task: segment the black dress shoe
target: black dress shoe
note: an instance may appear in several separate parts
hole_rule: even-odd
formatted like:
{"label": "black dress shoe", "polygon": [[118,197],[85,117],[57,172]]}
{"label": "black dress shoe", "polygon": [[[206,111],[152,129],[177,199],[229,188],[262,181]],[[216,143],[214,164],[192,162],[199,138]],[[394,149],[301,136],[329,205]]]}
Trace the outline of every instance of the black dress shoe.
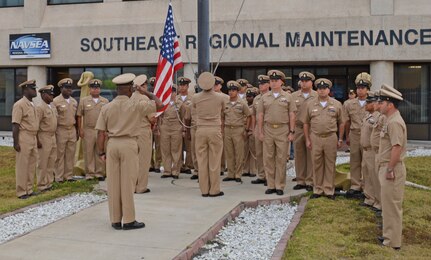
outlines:
{"label": "black dress shoe", "polygon": [[265,192],[265,194],[271,194],[276,193],[276,189],[267,189]]}
{"label": "black dress shoe", "polygon": [[198,175],[192,175],[190,179],[193,180],[198,179]]}
{"label": "black dress shoe", "polygon": [[134,222],[128,223],[123,224],[123,230],[127,230],[136,229],[144,228],[145,226],[146,225],[142,222],[132,221]]}
{"label": "black dress shoe", "polygon": [[375,207],[371,207],[372,210],[376,212],[380,211],[382,210]]}
{"label": "black dress shoe", "polygon": [[30,196],[26,194],[24,195],[22,195],[17,198],[19,199],[28,199]]}
{"label": "black dress shoe", "polygon": [[179,176],[175,175],[172,175],[172,178],[175,179],[179,179]]}
{"label": "black dress shoe", "polygon": [[202,197],[208,197],[210,195],[208,194],[202,194]]}
{"label": "black dress shoe", "polygon": [[319,194],[315,194],[313,193],[310,197],[310,199],[320,198],[322,196]]}
{"label": "black dress shoe", "polygon": [[294,186],[293,189],[293,190],[297,190],[306,189],[306,185],[298,184]]}
{"label": "black dress shoe", "polygon": [[244,177],[250,176],[250,173],[243,173],[242,176],[246,176]]}
{"label": "black dress shoe", "polygon": [[161,173],[161,170],[158,168],[157,168],[153,170],[155,171],[153,172],[157,173]]}
{"label": "black dress shoe", "polygon": [[346,195],[345,193],[346,198],[360,198],[360,196],[362,192],[357,190],[349,189],[346,193]]}
{"label": "black dress shoe", "polygon": [[249,177],[256,177],[256,174],[250,173]]}
{"label": "black dress shoe", "polygon": [[222,192],[220,192],[217,194],[209,194],[209,197],[214,197],[223,196],[224,194],[224,192],[220,191]]}
{"label": "black dress shoe", "polygon": [[378,236],[377,238],[380,243],[383,243],[384,242],[384,238],[382,236]]}
{"label": "black dress shoe", "polygon": [[151,192],[151,190],[147,188],[145,191],[141,192],[134,192],[137,194],[142,194]]}
{"label": "black dress shoe", "polygon": [[155,168],[151,167],[150,169],[149,167],[149,172],[151,172],[155,170]]}
{"label": "black dress shoe", "polygon": [[310,192],[311,191],[313,191],[313,186],[309,185],[306,185],[306,190]]}
{"label": "black dress shoe", "polygon": [[40,192],[33,192],[27,195],[30,197],[31,196],[36,196],[40,194]]}
{"label": "black dress shoe", "polygon": [[222,179],[224,180],[222,181],[235,181],[235,178],[226,177]]}
{"label": "black dress shoe", "polygon": [[276,189],[276,194],[280,196],[284,194],[283,190]]}
{"label": "black dress shoe", "polygon": [[221,176],[224,176],[224,172],[222,170],[220,173]]}
{"label": "black dress shoe", "polygon": [[97,177],[97,180],[100,181],[104,181],[105,179],[105,177],[101,176],[103,177]]}
{"label": "black dress shoe", "polygon": [[382,218],[382,211],[377,211],[376,214],[377,219],[378,218]]}
{"label": "black dress shoe", "polygon": [[364,202],[362,202],[358,204],[361,206],[366,207],[372,208],[371,207],[373,206],[371,205],[370,205]]}
{"label": "black dress shoe", "polygon": [[241,178],[235,178],[235,181],[238,182],[242,182]]}
{"label": "black dress shoe", "polygon": [[119,230],[123,229],[122,228],[121,222],[116,222],[118,223],[112,223],[111,225],[114,229]]}
{"label": "black dress shoe", "polygon": [[182,173],[188,174],[192,174],[192,171],[189,169],[186,170]]}
{"label": "black dress shoe", "polygon": [[267,186],[267,181],[265,179],[264,186]]}
{"label": "black dress shoe", "polygon": [[296,182],[297,180],[296,176],[295,178],[292,179],[293,182]]}
{"label": "black dress shoe", "polygon": [[74,179],[67,179],[67,182],[76,182],[76,180]]}
{"label": "black dress shoe", "polygon": [[258,178],[256,179],[251,181],[252,184],[263,184],[267,181]]}
{"label": "black dress shoe", "polygon": [[326,195],[326,198],[333,200],[335,200],[335,195]]}
{"label": "black dress shoe", "polygon": [[162,175],[161,178],[170,178],[174,176],[170,174],[171,175]]}

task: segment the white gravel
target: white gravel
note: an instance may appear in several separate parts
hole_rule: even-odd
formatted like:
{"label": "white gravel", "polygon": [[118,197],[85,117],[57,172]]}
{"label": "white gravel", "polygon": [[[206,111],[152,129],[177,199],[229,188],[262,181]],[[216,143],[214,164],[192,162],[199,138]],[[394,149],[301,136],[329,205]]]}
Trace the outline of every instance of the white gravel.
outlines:
{"label": "white gravel", "polygon": [[12,147],[13,145],[13,138],[11,137],[0,137],[0,146],[5,146]]}
{"label": "white gravel", "polygon": [[80,194],[76,194],[51,203],[29,209],[21,213],[19,213],[0,219],[0,244],[36,229],[78,212],[97,203],[107,199],[107,195],[98,195],[91,193],[82,193]]}
{"label": "white gravel", "polygon": [[205,245],[201,249],[201,255],[194,257],[195,260],[201,260],[246,259],[270,259],[276,246],[290,223],[293,216],[297,209],[297,205],[283,204],[278,205],[260,206],[253,208],[248,208],[242,211],[240,215],[221,230],[214,240]]}

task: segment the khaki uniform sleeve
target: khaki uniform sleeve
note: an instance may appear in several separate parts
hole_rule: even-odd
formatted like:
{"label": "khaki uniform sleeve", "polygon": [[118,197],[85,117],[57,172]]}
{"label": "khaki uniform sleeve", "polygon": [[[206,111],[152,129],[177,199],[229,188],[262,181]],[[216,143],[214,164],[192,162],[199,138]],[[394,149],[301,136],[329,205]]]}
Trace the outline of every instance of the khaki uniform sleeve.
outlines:
{"label": "khaki uniform sleeve", "polygon": [[36,113],[39,124],[42,120],[43,118],[43,108],[41,106],[37,106],[36,109]]}
{"label": "khaki uniform sleeve", "polygon": [[243,101],[243,110],[246,117],[247,115],[247,117],[251,115],[251,113],[250,109],[245,101],[244,103]]}
{"label": "khaki uniform sleeve", "polygon": [[348,111],[349,109],[349,103],[347,102],[345,102],[342,107],[342,109],[343,117],[345,121],[349,121],[350,120],[350,116]]}
{"label": "khaki uniform sleeve", "polygon": [[337,119],[338,125],[342,124],[343,123],[346,121],[345,118],[345,112],[344,114],[342,105],[339,105],[338,108],[338,112]]}
{"label": "khaki uniform sleeve", "polygon": [[303,122],[305,124],[310,124],[310,118],[311,120],[309,113],[311,103],[309,103],[305,108],[305,113],[302,114],[304,115],[300,118],[301,122]]}
{"label": "khaki uniform sleeve", "polygon": [[106,131],[107,129],[107,124],[105,119],[106,109],[102,108],[102,109],[99,115],[98,119],[96,123],[95,129],[97,130]]}
{"label": "khaki uniform sleeve", "polygon": [[84,107],[83,100],[80,100],[77,110],[77,116],[83,116]]}
{"label": "khaki uniform sleeve", "polygon": [[12,123],[14,123],[21,124],[21,123],[23,116],[23,110],[21,106],[17,105],[17,103],[15,103],[14,107],[13,105],[12,116]]}
{"label": "khaki uniform sleeve", "polygon": [[398,145],[402,146],[404,144],[403,140],[404,138],[404,130],[402,126],[399,122],[393,122],[389,124],[388,125],[388,133],[390,141],[392,146]]}
{"label": "khaki uniform sleeve", "polygon": [[264,113],[263,98],[263,96],[260,100],[260,101],[257,106],[257,114],[262,113]]}
{"label": "khaki uniform sleeve", "polygon": [[296,103],[295,103],[292,95],[289,95],[289,112],[295,112],[295,113],[297,112],[297,108]]}
{"label": "khaki uniform sleeve", "polygon": [[142,114],[142,116],[146,116],[152,113],[155,113],[156,111],[156,106],[155,102],[151,100],[152,101],[142,101],[138,103],[139,109]]}

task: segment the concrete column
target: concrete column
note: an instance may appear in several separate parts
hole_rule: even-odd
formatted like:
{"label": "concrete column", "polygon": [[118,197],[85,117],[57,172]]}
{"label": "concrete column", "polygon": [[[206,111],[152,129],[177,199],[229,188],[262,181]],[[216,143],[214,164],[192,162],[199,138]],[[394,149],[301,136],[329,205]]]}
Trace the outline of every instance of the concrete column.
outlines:
{"label": "concrete column", "polygon": [[387,61],[375,61],[370,63],[370,73],[372,77],[372,85],[371,90],[375,91],[379,90],[382,84],[385,83],[391,86],[394,86],[394,66],[393,62]]}
{"label": "concrete column", "polygon": [[[38,89],[41,87],[46,86],[47,84],[47,76],[46,67],[44,66],[28,66],[27,73],[28,80],[32,79],[36,80],[36,84]],[[41,102],[40,95],[38,92],[38,96],[33,100],[37,103]]]}
{"label": "concrete column", "polygon": [[23,23],[25,28],[39,28],[43,19],[44,12],[47,5],[47,1],[45,0],[25,0],[24,3],[24,23]]}
{"label": "concrete column", "polygon": [[190,93],[194,93],[195,92],[194,88],[196,84],[196,82],[194,72],[197,72],[198,68],[198,64],[194,63],[190,64],[191,63],[186,63],[183,68],[184,76],[190,79],[191,79],[189,90]]}

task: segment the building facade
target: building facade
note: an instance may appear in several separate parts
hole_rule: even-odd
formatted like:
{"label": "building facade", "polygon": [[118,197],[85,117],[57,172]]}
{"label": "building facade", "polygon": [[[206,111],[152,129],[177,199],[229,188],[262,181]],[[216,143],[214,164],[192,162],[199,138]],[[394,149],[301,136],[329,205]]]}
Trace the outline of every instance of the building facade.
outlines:
{"label": "building facade", "polygon": [[[354,89],[354,78],[359,72],[368,71],[373,77],[373,89],[378,89],[382,83],[388,83],[402,92],[406,100],[399,108],[408,126],[409,139],[431,140],[431,2],[427,0],[328,0],[324,1],[308,0],[246,0],[242,6],[242,0],[210,0],[210,40],[212,69],[220,62],[215,73],[226,80],[244,78],[255,84],[256,76],[274,68],[282,70],[287,75],[287,84],[296,87],[298,73],[303,70],[312,71],[318,77],[326,77],[334,82],[333,96],[343,102],[346,98],[349,87]],[[169,0],[0,0],[0,118],[0,130],[10,130],[11,111],[13,103],[22,95],[16,85],[27,79],[36,79],[39,86],[56,83],[60,78],[71,77],[77,83],[82,72],[90,70],[104,82],[105,94],[113,95],[112,78],[121,73],[130,72],[154,76],[160,48],[160,43]],[[197,69],[197,0],[173,0],[176,32],[180,35],[180,46],[185,67],[180,74],[193,79]]]}

